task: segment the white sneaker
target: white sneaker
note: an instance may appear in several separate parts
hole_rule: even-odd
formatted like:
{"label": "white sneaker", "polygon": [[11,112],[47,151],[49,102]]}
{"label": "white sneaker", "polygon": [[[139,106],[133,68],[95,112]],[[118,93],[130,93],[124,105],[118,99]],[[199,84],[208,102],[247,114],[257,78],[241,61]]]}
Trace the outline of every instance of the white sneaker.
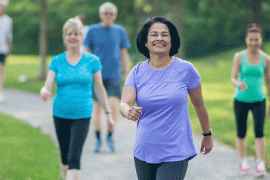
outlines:
{"label": "white sneaker", "polygon": [[260,159],[259,158],[256,162],[255,171],[256,169],[256,175],[258,176],[262,176],[267,174],[266,171],[264,161]]}
{"label": "white sneaker", "polygon": [[240,175],[245,175],[249,173],[250,171],[250,169],[248,163],[247,158],[242,159],[244,160],[240,160],[239,171]]}
{"label": "white sneaker", "polygon": [[5,102],[5,98],[3,94],[0,94],[0,103],[4,103]]}

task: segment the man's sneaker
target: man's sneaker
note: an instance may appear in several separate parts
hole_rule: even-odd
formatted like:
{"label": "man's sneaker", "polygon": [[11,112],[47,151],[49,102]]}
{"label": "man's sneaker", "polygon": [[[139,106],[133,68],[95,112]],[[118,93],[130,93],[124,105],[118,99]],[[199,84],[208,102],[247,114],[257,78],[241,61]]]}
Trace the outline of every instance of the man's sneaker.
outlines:
{"label": "man's sneaker", "polygon": [[249,173],[250,171],[250,169],[246,158],[244,158],[240,163],[239,167],[239,171],[240,175],[244,175]]}
{"label": "man's sneaker", "polygon": [[265,165],[263,160],[258,160],[257,159],[255,168],[256,172],[257,177],[258,176],[262,176],[268,174],[266,172]]}
{"label": "man's sneaker", "polygon": [[108,136],[107,139],[107,144],[111,152],[115,152],[114,141],[112,136]]}
{"label": "man's sneaker", "polygon": [[97,138],[95,144],[94,152],[96,153],[100,152],[101,144],[101,140]]}

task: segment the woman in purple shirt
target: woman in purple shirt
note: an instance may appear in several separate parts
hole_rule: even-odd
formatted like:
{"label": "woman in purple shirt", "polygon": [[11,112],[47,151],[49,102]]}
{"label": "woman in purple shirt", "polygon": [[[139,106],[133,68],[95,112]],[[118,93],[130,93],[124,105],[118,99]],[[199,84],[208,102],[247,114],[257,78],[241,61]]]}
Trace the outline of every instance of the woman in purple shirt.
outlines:
{"label": "woman in purple shirt", "polygon": [[[156,17],[147,21],[139,32],[137,39],[137,47],[140,53],[150,59],[135,66],[131,71],[125,83],[123,90],[120,108],[121,114],[128,119],[133,121],[137,121],[137,127],[136,138],[134,148],[134,157],[137,175],[139,180],[149,180],[164,179],[177,180],[184,179],[187,169],[188,161],[197,155],[193,142],[188,110],[188,94],[190,97],[191,101],[195,108],[203,131],[203,138],[200,151],[204,154],[209,153],[213,146],[212,133],[210,129],[208,114],[203,99],[201,89],[200,77],[196,69],[191,63],[173,56],[177,53],[180,46],[180,38],[174,25],[163,17]],[[136,101],[137,107],[134,106]]]}

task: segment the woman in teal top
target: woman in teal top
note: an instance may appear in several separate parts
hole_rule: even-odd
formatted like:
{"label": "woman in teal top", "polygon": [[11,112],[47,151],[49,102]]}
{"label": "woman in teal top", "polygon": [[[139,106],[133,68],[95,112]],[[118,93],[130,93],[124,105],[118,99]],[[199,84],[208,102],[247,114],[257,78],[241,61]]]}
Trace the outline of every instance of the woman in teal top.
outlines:
{"label": "woman in teal top", "polygon": [[49,70],[45,85],[41,90],[41,97],[43,101],[47,101],[52,94],[51,91],[55,81],[58,87],[54,100],[53,111],[54,122],[61,153],[62,166],[64,178],[71,179],[80,179],[80,161],[83,145],[87,136],[93,107],[92,90],[92,84],[94,79],[97,94],[100,102],[103,106],[107,115],[108,125],[108,131],[112,131],[114,123],[110,114],[107,95],[101,77],[101,65],[98,57],[81,49],[84,37],[83,23],[77,18],[70,18],[65,24],[63,28],[63,39],[66,47],[66,51],[54,57],[53,58],[49,67]]}
{"label": "woman in teal top", "polygon": [[262,41],[262,31],[259,25],[255,24],[250,24],[247,29],[246,35],[246,39],[247,49],[242,51],[235,54],[233,62],[232,73],[232,77],[231,79],[233,84],[236,88],[234,95],[234,107],[236,119],[237,131],[236,145],[238,153],[240,160],[239,173],[244,174],[249,173],[250,169],[247,161],[246,154],[246,145],[245,140],[247,125],[247,119],[248,111],[252,110],[254,120],[255,132],[255,145],[257,160],[255,169],[258,176],[266,174],[265,165],[263,160],[265,153],[265,139],[263,129],[264,131],[265,111],[266,106],[265,103],[265,93],[263,89],[263,81],[265,76],[268,93],[269,95],[270,89],[270,60],[269,56],[264,53],[261,49]]}

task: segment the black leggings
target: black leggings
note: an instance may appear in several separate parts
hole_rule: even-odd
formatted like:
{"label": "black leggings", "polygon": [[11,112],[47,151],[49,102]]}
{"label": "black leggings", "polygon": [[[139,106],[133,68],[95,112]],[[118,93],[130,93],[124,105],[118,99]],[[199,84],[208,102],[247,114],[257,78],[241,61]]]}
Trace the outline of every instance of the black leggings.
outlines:
{"label": "black leggings", "polygon": [[247,125],[247,121],[248,111],[251,110],[252,110],[253,117],[254,121],[254,129],[256,138],[259,138],[264,137],[264,131],[265,111],[265,100],[258,102],[250,103],[242,102],[235,100],[234,101],[234,107],[236,119],[237,129],[238,137],[241,138],[245,138],[246,134]]}
{"label": "black leggings", "polygon": [[138,180],[183,180],[185,176],[187,170],[189,158],[182,161],[174,162],[166,162],[155,164],[145,162],[140,160],[135,157],[134,158],[135,164]]}
{"label": "black leggings", "polygon": [[71,169],[80,169],[80,163],[81,155],[84,143],[86,139],[88,133],[90,122],[90,118],[86,118],[75,120],[59,118],[54,116],[54,122],[57,136],[60,148],[62,164],[64,165],[68,165],[70,170]]}

